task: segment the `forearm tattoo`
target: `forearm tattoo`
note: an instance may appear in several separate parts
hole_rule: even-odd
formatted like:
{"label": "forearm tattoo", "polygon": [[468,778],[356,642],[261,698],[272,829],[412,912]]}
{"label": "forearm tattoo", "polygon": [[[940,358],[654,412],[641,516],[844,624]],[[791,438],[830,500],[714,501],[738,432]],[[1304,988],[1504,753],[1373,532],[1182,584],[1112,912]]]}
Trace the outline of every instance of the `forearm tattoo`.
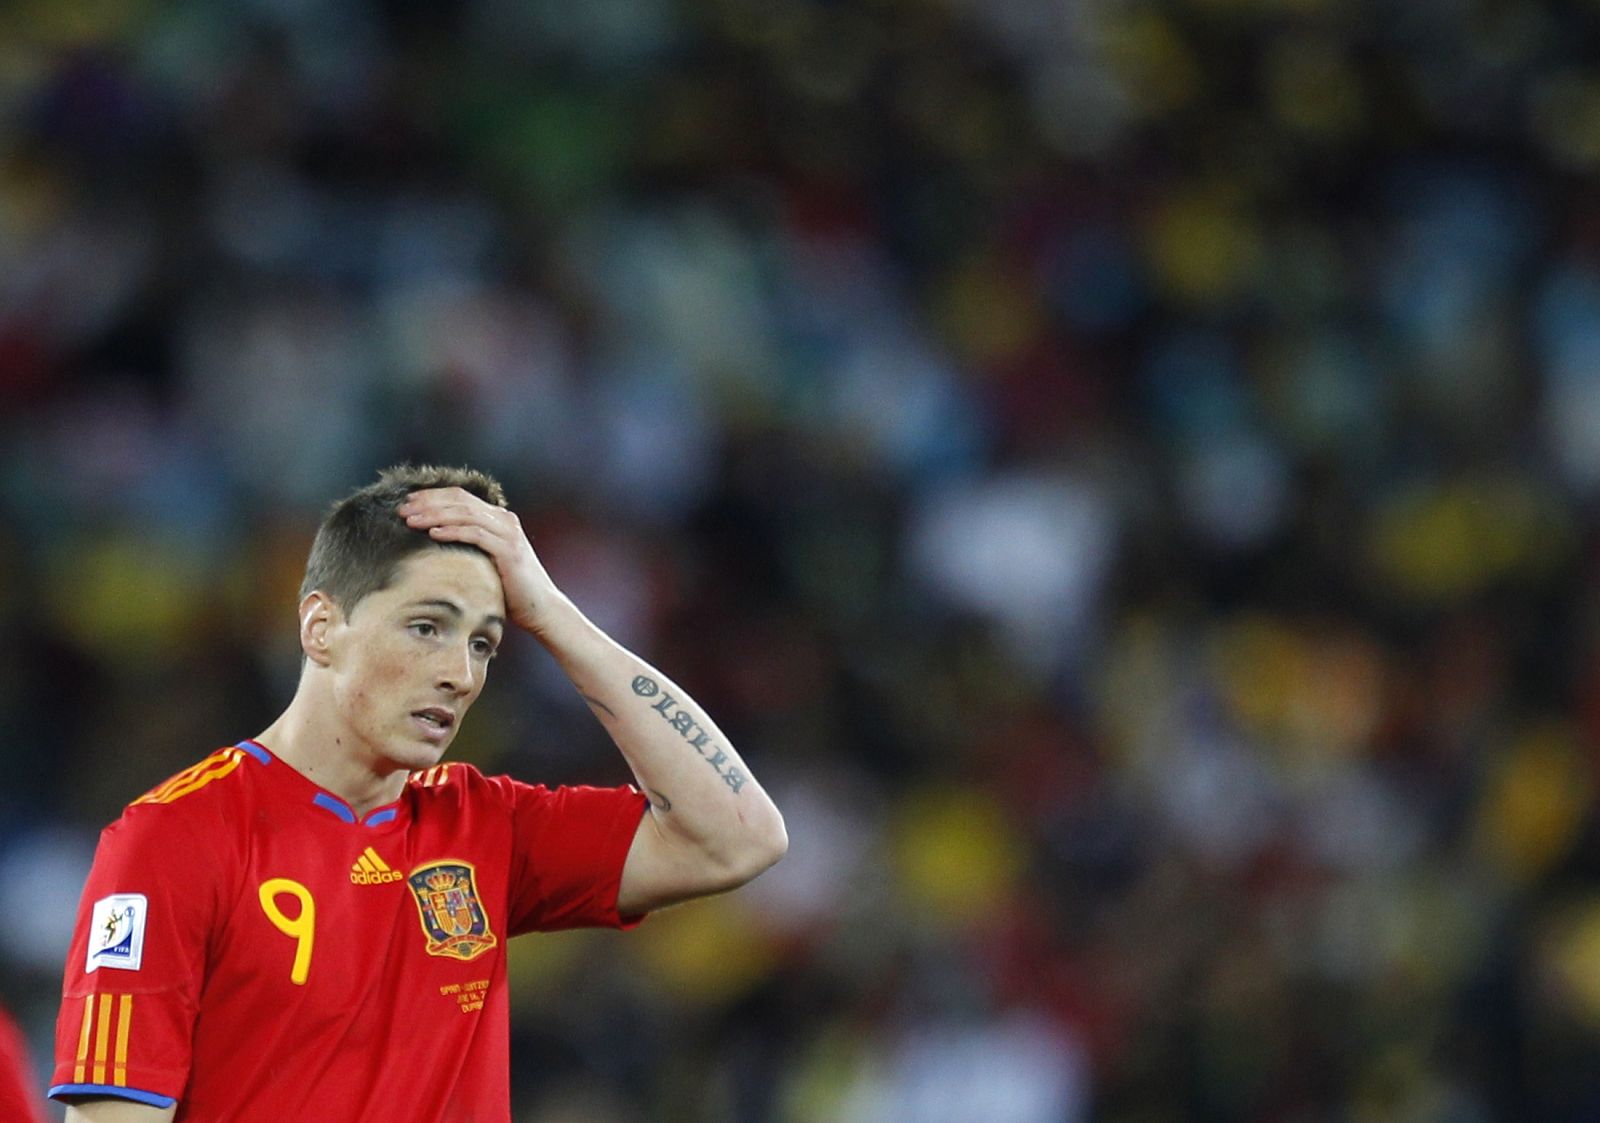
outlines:
{"label": "forearm tattoo", "polygon": [[731,763],[727,753],[712,742],[708,733],[697,725],[692,716],[680,708],[678,700],[663,692],[659,684],[648,676],[641,675],[634,678],[631,685],[634,693],[642,698],[655,700],[649,706],[674,728],[717,773],[735,794],[748,782],[748,776],[739,768]]}

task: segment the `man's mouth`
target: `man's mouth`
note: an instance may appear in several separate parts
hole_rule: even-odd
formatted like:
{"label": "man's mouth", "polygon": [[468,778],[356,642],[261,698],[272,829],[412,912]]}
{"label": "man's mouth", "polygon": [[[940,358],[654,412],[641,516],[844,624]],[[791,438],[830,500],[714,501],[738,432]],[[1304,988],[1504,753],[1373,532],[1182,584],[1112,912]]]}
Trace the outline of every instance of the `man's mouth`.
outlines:
{"label": "man's mouth", "polygon": [[426,727],[442,733],[449,730],[454,725],[455,715],[450,711],[440,707],[432,707],[412,712],[412,716],[421,724]]}

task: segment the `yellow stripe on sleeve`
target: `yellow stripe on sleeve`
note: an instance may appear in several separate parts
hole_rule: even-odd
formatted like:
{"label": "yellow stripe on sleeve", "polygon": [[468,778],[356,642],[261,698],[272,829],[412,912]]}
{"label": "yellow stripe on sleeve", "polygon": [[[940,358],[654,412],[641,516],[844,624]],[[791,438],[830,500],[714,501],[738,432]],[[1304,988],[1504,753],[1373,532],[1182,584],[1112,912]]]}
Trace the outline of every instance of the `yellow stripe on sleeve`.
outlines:
{"label": "yellow stripe on sleeve", "polygon": [[150,802],[168,803],[199,790],[215,780],[225,777],[237,768],[243,755],[242,753],[232,758],[219,761],[204,770],[185,778],[181,782],[169,784],[159,795],[153,798]]}
{"label": "yellow stripe on sleeve", "polygon": [[228,775],[238,767],[247,754],[243,750],[233,747],[216,752],[172,777],[136,800],[133,804],[156,803],[168,803],[200,789],[213,781]]}
{"label": "yellow stripe on sleeve", "polygon": [[131,1023],[133,999],[133,994],[120,995],[117,1037],[114,1061],[113,1085],[125,1087],[127,1082],[126,1067]]}
{"label": "yellow stripe on sleeve", "polygon": [[95,995],[91,994],[85,997],[82,1022],[74,1072],[74,1083],[85,1083],[86,1066],[93,1023],[93,1015]]}
{"label": "yellow stripe on sleeve", "polygon": [[110,1041],[111,1006],[113,996],[109,994],[100,994],[99,999],[98,1024],[96,1029],[93,1072],[93,1084],[104,1084],[106,1077],[106,1062]]}

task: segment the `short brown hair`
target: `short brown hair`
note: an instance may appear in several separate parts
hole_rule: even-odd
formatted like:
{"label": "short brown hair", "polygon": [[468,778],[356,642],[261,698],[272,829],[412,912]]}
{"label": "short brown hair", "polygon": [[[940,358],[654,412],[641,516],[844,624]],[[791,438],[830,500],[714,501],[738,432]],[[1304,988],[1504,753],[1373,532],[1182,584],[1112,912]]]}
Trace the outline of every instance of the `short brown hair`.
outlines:
{"label": "short brown hair", "polygon": [[503,488],[494,478],[476,469],[403,464],[382,470],[376,480],[334,503],[317,530],[300,590],[300,600],[313,591],[325,592],[348,615],[365,596],[389,586],[403,560],[427,548],[478,549],[466,544],[436,542],[424,531],[412,530],[395,512],[412,491],[456,486],[498,507],[507,506]]}

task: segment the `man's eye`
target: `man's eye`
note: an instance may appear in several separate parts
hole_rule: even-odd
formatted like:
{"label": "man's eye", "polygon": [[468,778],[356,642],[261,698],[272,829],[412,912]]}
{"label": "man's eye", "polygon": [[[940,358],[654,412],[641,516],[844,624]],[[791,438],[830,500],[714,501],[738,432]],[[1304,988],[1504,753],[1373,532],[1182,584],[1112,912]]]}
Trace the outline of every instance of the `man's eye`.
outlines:
{"label": "man's eye", "polygon": [[437,634],[437,627],[432,622],[422,621],[412,623],[411,628],[415,634],[424,637],[431,637]]}
{"label": "man's eye", "polygon": [[484,639],[474,640],[474,650],[479,654],[487,658],[493,658],[496,653],[496,646],[490,641]]}

